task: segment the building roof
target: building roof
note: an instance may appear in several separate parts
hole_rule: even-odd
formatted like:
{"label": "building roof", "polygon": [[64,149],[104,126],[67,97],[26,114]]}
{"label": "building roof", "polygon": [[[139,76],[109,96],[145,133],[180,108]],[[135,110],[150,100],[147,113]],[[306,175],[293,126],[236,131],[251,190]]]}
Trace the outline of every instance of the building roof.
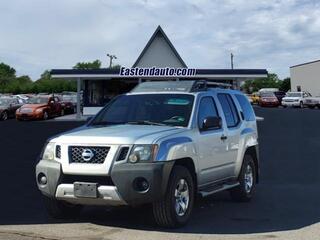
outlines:
{"label": "building roof", "polygon": [[293,68],[301,66],[315,63],[320,62],[320,58],[319,60],[312,61],[300,64],[292,66],[289,68]]}
{"label": "building roof", "polygon": [[163,37],[165,41],[169,46],[172,51],[179,61],[181,63],[182,67],[187,67],[187,66],[177,51],[174,46],[169,39],[163,30],[160,25],[159,25],[151,37],[142,51],[137,59],[133,65],[133,67],[136,67],[147,51],[155,40],[155,39],[160,33],[161,37]]}

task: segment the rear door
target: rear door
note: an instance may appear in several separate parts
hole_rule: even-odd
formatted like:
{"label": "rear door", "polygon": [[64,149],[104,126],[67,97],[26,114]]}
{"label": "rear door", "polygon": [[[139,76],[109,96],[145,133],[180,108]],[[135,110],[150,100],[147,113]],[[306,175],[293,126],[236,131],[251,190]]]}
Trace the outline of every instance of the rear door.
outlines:
{"label": "rear door", "polygon": [[231,94],[227,93],[218,93],[217,96],[218,100],[223,112],[224,117],[224,124],[226,127],[225,131],[226,135],[225,143],[227,144],[225,156],[225,160],[226,164],[228,164],[233,167],[227,169],[231,171],[227,173],[230,177],[234,175],[234,171],[235,165],[237,158],[239,149],[239,145],[241,130],[240,125],[241,127],[241,119],[237,108],[235,102],[235,100]]}

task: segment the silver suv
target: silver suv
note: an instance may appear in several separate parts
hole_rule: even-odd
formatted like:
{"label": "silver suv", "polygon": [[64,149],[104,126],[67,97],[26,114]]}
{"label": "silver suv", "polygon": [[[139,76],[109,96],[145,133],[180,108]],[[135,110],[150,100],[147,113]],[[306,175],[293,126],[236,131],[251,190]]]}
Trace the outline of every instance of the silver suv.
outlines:
{"label": "silver suv", "polygon": [[54,217],[65,217],[79,213],[83,205],[103,205],[108,206],[152,204],[154,217],[157,224],[167,227],[176,227],[185,224],[190,217],[193,208],[196,194],[205,196],[229,189],[232,198],[238,201],[248,201],[252,198],[259,175],[258,138],[255,114],[246,96],[238,91],[216,88],[211,89],[205,81],[178,81],[174,82],[146,82],[139,85],[131,92],[115,98],[84,126],[51,139],[45,145],[36,168],[36,177],[38,186],[44,197],[49,214]]}

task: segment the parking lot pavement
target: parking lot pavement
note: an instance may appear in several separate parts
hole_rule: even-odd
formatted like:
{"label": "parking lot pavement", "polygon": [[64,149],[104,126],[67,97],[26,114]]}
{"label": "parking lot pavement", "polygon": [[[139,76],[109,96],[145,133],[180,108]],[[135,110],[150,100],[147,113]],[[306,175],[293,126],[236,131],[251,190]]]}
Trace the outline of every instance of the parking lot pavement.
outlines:
{"label": "parking lot pavement", "polygon": [[198,201],[192,218],[188,225],[182,228],[171,230],[158,228],[152,222],[150,210],[146,208],[117,208],[113,209],[101,208],[87,208],[79,218],[66,221],[56,221],[48,218],[41,202],[41,197],[36,187],[34,172],[37,157],[47,137],[80,125],[82,122],[18,122],[14,121],[0,122],[1,135],[0,139],[1,159],[2,165],[0,169],[1,194],[0,205],[0,239],[319,239],[320,233],[320,173],[319,149],[320,135],[320,110],[298,109],[270,109],[256,107],[256,115],[263,117],[264,121],[258,122],[260,143],[261,167],[261,184],[258,185],[256,198],[250,203],[233,203],[226,192]]}

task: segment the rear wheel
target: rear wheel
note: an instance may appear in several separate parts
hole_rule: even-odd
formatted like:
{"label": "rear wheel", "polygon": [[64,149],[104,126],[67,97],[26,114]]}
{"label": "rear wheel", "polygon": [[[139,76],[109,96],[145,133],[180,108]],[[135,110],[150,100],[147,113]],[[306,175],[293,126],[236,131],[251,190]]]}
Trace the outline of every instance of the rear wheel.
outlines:
{"label": "rear wheel", "polygon": [[163,199],[154,203],[153,204],[153,212],[154,218],[156,222],[159,226],[172,228],[182,226],[186,224],[190,217],[193,208],[195,192],[194,182],[192,177],[189,171],[185,167],[181,166],[175,166],[172,171],[168,184],[167,190],[165,195]]}
{"label": "rear wheel", "polygon": [[43,113],[43,120],[47,120],[49,117],[48,113],[49,112],[45,111]]}
{"label": "rear wheel", "polygon": [[256,171],[255,164],[251,155],[247,154],[244,157],[244,159],[241,171],[239,177],[239,181],[240,185],[235,188],[230,190],[230,192],[232,199],[242,202],[250,201],[252,198],[255,191],[256,183]]}
{"label": "rear wheel", "polygon": [[43,197],[45,206],[49,215],[54,218],[60,219],[65,218],[70,218],[78,216],[80,214],[82,207],[83,206],[78,205],[74,205],[70,204],[51,198],[44,196]]}
{"label": "rear wheel", "polygon": [[1,115],[1,120],[3,120],[4,121],[8,119],[8,112],[7,111],[3,111]]}

